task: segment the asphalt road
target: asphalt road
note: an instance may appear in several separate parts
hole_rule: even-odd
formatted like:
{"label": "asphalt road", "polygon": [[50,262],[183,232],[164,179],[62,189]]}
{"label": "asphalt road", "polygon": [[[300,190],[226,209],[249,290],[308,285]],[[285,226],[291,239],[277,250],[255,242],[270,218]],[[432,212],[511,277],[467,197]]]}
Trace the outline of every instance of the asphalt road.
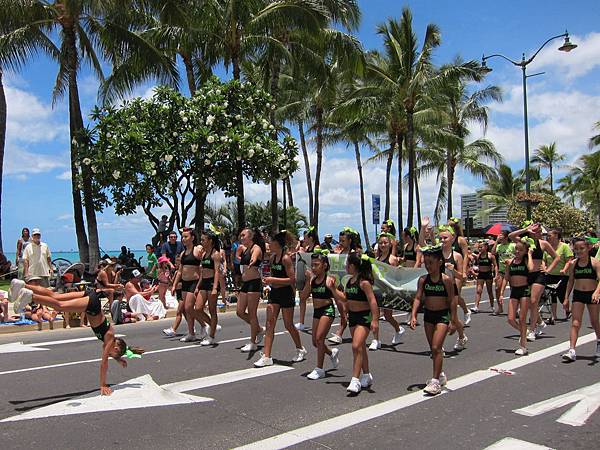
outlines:
{"label": "asphalt road", "polygon": [[[170,321],[118,326],[117,332],[125,335],[128,343],[146,348],[149,352],[141,359],[130,360],[126,370],[111,362],[108,379],[116,390],[112,397],[98,397],[99,343],[93,337],[90,330],[82,329],[0,336],[0,445],[2,449],[43,448],[231,448],[248,445],[263,449],[291,446],[304,449],[331,448],[442,448],[446,449],[511,448],[597,448],[600,429],[600,400],[599,366],[594,358],[595,342],[586,316],[576,363],[562,363],[560,356],[567,348],[569,324],[562,321],[546,328],[546,335],[529,345],[530,355],[518,358],[512,354],[519,341],[504,316],[492,317],[485,303],[466,331],[470,341],[464,352],[448,352],[443,367],[450,380],[446,391],[435,398],[424,396],[421,390],[432,371],[423,327],[407,331],[401,344],[391,347],[392,327],[381,323],[383,349],[368,354],[375,385],[356,396],[347,396],[346,388],[351,376],[352,353],[348,338],[340,347],[340,368],[328,371],[327,378],[312,382],[304,377],[314,368],[316,353],[310,345],[310,334],[302,333],[303,344],[310,350],[306,362],[290,363],[294,354],[292,341],[285,332],[276,336],[273,354],[277,365],[265,370],[251,368],[258,354],[242,354],[239,349],[247,342],[249,330],[232,312],[219,317],[223,328],[214,347],[186,344],[160,334]],[[546,408],[530,406],[584,388]],[[451,349],[455,341],[455,335],[447,339],[445,349]],[[473,297],[474,289],[464,291],[468,303]],[[280,319],[277,331],[285,330]]]}

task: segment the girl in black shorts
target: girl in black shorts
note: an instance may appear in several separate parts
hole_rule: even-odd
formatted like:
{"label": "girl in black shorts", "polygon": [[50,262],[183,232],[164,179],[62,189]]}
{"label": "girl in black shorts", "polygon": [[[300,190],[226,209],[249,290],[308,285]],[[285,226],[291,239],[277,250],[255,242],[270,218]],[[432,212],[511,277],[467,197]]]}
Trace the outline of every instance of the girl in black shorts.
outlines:
{"label": "girl in black shorts", "polygon": [[417,322],[417,313],[422,301],[424,305],[424,329],[431,350],[433,362],[433,377],[428,382],[424,390],[427,394],[436,395],[440,393],[442,388],[447,382],[447,378],[442,370],[443,360],[443,352],[442,347],[451,322],[457,322],[457,297],[454,293],[454,286],[452,278],[443,273],[445,268],[441,244],[429,247],[422,247],[423,261],[428,274],[420,277],[416,296],[413,304],[410,322],[411,329],[415,329]]}
{"label": "girl in black shorts", "polygon": [[471,311],[475,313],[479,312],[479,305],[481,300],[484,284],[486,287],[491,309],[494,310],[494,300],[493,283],[494,275],[497,270],[496,258],[493,254],[489,252],[489,243],[485,240],[481,245],[480,252],[477,256],[475,262],[479,269],[477,275],[477,288],[475,300],[475,304]]}
{"label": "girl in black shorts", "polygon": [[[297,246],[297,250],[306,253],[311,253],[320,248],[319,243],[320,241],[316,230],[314,226],[310,226],[304,234],[303,246]],[[297,274],[296,272],[297,289],[302,290],[310,283],[311,275],[305,263],[296,255],[297,261],[296,268]],[[304,331],[306,327],[304,323],[306,314],[307,298],[302,298],[301,296],[299,307],[299,322],[295,324],[296,328],[300,331]]]}
{"label": "girl in black shorts", "polygon": [[10,288],[11,298],[14,298],[17,309],[22,305],[23,307],[32,301],[37,304],[48,306],[64,313],[86,313],[93,332],[102,343],[103,348],[100,369],[100,389],[101,395],[109,395],[113,392],[106,382],[108,366],[108,358],[112,357],[123,367],[128,366],[123,357],[134,358],[145,352],[142,348],[128,347],[123,339],[115,337],[113,327],[102,313],[102,309],[99,294],[94,290],[71,292],[73,293],[58,294],[46,288],[25,284],[22,280],[12,279]]}
{"label": "girl in black shorts", "polygon": [[293,340],[296,350],[296,354],[292,360],[298,362],[304,360],[307,352],[302,345],[298,331],[294,325],[293,318],[295,303],[295,275],[293,265],[288,250],[295,248],[297,238],[291,233],[284,230],[274,235],[270,240],[271,260],[271,276],[263,278],[263,283],[271,285],[270,296],[267,308],[267,318],[264,350],[260,358],[254,363],[255,367],[261,367],[273,365],[271,354],[277,319],[281,310],[285,327]]}
{"label": "girl in black shorts", "polygon": [[[505,273],[502,283],[501,291],[503,292],[508,282],[511,288],[508,312],[508,323],[520,333],[520,346],[515,352],[516,355],[522,356],[528,354],[527,345],[527,313],[529,308],[530,294],[530,288],[528,282],[528,278],[533,266],[532,259],[530,253],[534,250],[530,247],[535,246],[534,240],[527,238],[523,238],[515,244],[514,256],[506,266]],[[518,310],[520,318],[515,318]]]}
{"label": "girl in black shorts", "polygon": [[[217,312],[217,298],[221,276],[220,272],[221,258],[220,243],[219,238],[213,231],[205,231],[201,237],[201,244],[203,249],[201,259],[201,276],[196,291],[196,304],[195,309],[209,325],[208,335],[202,340],[201,345],[206,346],[213,345],[215,341],[215,334],[217,330],[218,321]],[[210,316],[203,311],[207,302]]]}
{"label": "girl in black shorts", "polygon": [[359,393],[362,388],[366,388],[372,385],[373,379],[369,369],[368,353],[366,343],[370,331],[378,332],[379,326],[379,308],[373,292],[373,285],[374,281],[371,262],[367,255],[360,256],[356,253],[349,253],[346,262],[346,269],[350,277],[344,289],[344,296],[348,314],[348,321],[352,337],[353,364],[352,377],[347,390],[352,393]]}
{"label": "girl in black shorts", "polygon": [[335,318],[334,298],[340,301],[344,299],[337,287],[335,278],[328,275],[329,267],[328,250],[315,249],[311,257],[311,271],[312,275],[310,280],[305,286],[300,295],[301,300],[312,296],[313,306],[312,341],[313,346],[317,348],[317,365],[315,369],[307,375],[308,379],[314,380],[326,377],[323,367],[325,354],[329,356],[333,369],[337,368],[339,361],[339,348],[330,349],[325,343],[325,339]]}
{"label": "girl in black shorts", "polygon": [[599,318],[600,304],[600,260],[590,257],[590,246],[583,237],[574,239],[574,249],[577,259],[569,266],[569,280],[565,299],[566,301],[573,290],[572,305],[572,323],[570,331],[570,349],[562,356],[564,360],[571,361],[576,361],[576,354],[575,350],[584,310],[587,305],[591,324],[596,334],[597,340],[595,357],[600,358],[600,323]]}

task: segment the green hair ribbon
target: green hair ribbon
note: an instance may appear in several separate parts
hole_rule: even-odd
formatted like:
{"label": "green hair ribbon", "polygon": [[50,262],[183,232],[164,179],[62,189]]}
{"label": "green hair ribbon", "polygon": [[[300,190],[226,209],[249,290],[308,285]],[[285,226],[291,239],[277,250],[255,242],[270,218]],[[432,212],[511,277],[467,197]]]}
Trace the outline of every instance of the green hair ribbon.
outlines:
{"label": "green hair ribbon", "polygon": [[586,236],[585,239],[588,243],[593,244],[595,244],[599,242],[599,238],[592,237],[590,236]]}
{"label": "green hair ribbon", "polygon": [[217,236],[221,234],[221,231],[215,225],[211,223],[209,226],[209,229]]}
{"label": "green hair ribbon", "polygon": [[528,227],[534,223],[532,220],[525,220],[521,223],[521,227],[523,228],[527,228]]}
{"label": "green hair ribbon", "polygon": [[343,233],[353,234],[358,236],[359,233],[354,229],[350,227],[345,226],[342,230]]}
{"label": "green hair ribbon", "polygon": [[386,237],[393,240],[395,239],[395,236],[393,234],[385,232],[383,232],[378,235],[378,240],[382,237]]}
{"label": "green hair ribbon", "polygon": [[310,226],[307,228],[307,232],[309,233],[315,231],[315,226]]}
{"label": "green hair ribbon", "polygon": [[329,250],[325,248],[326,249],[317,248],[313,250],[313,254],[321,255],[326,256],[328,256],[330,252]]}
{"label": "green hair ribbon", "polygon": [[451,226],[447,225],[440,225],[438,228],[438,232],[442,232],[446,231],[454,235],[455,233],[454,229]]}
{"label": "green hair ribbon", "polygon": [[437,253],[442,251],[442,245],[436,242],[435,244],[430,245],[422,247],[421,248],[422,253],[426,254],[430,254]]}
{"label": "green hair ribbon", "polygon": [[460,223],[460,219],[459,219],[455,217],[452,217],[448,220],[451,222],[456,223],[454,224],[458,224]]}
{"label": "green hair ribbon", "polygon": [[392,221],[394,220],[388,219],[384,222],[384,223],[389,226],[395,226],[394,222]]}
{"label": "green hair ribbon", "polygon": [[522,237],[521,240],[522,243],[526,244],[530,247],[534,247],[535,245],[535,240],[529,237]]}
{"label": "green hair ribbon", "polygon": [[361,254],[361,260],[363,261],[367,261],[373,264],[375,261],[375,259],[370,257],[365,253]]}
{"label": "green hair ribbon", "polygon": [[413,226],[409,228],[409,231],[408,229],[410,235],[414,237],[415,236],[417,232],[417,228]]}
{"label": "green hair ribbon", "polygon": [[141,354],[137,354],[131,351],[130,347],[127,347],[125,353],[124,352],[123,356],[129,359],[141,358]]}

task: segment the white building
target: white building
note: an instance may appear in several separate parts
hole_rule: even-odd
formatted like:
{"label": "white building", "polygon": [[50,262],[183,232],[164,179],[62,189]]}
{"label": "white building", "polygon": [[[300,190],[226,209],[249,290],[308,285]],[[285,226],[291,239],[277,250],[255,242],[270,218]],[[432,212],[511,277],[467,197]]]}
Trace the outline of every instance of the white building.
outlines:
{"label": "white building", "polygon": [[508,211],[506,207],[502,207],[497,211],[490,214],[480,214],[480,213],[493,207],[493,203],[481,198],[475,193],[461,195],[461,218],[463,227],[466,227],[467,218],[472,219],[472,229],[479,229],[484,228],[491,224],[499,222],[507,222],[507,213]]}

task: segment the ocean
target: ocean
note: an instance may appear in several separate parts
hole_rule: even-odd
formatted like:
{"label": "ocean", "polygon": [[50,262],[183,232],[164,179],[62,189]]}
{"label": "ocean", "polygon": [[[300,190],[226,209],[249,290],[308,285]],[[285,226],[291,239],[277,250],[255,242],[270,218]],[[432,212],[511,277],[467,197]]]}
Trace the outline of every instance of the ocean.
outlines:
{"label": "ocean", "polygon": [[[63,252],[59,251],[57,252],[52,252],[52,259],[54,260],[60,258],[66,259],[72,263],[79,262],[79,252]],[[131,250],[135,257],[137,259],[141,257],[141,263],[142,267],[147,266],[146,251],[144,250]],[[16,252],[6,252],[5,255],[8,260],[13,264],[14,264],[16,256]],[[117,256],[120,254],[120,250],[106,251],[109,256]],[[101,257],[105,253],[101,251]]]}

